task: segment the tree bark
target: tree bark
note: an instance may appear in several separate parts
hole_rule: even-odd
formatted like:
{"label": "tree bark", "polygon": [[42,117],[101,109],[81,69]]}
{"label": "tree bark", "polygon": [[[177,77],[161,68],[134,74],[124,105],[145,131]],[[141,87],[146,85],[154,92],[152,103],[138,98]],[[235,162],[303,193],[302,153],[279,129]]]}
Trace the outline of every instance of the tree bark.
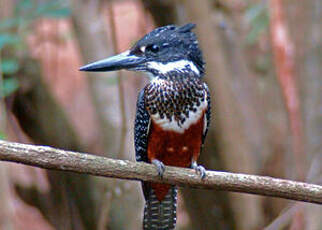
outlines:
{"label": "tree bark", "polygon": [[158,172],[152,164],[131,162],[132,161],[119,160],[91,155],[83,153],[74,152],[57,149],[51,147],[30,145],[4,141],[0,141],[0,160],[21,163],[43,168],[64,171],[116,178],[173,184],[183,187],[201,188],[261,195],[283,198],[313,203],[322,204],[322,186],[318,185],[268,177],[234,173],[211,171],[206,171],[206,179],[201,179],[195,171],[191,169],[172,167],[166,166],[165,172],[162,178],[158,177]]}

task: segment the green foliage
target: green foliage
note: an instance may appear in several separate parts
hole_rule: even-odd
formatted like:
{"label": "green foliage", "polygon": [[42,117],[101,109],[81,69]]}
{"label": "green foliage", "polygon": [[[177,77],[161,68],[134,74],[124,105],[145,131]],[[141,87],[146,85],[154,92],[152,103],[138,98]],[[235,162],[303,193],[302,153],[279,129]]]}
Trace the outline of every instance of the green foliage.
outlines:
{"label": "green foliage", "polygon": [[70,10],[71,9],[64,5],[65,4],[61,1],[48,1],[50,2],[45,3],[47,2],[41,4],[37,7],[36,14],[40,16],[56,18],[60,18],[69,16],[71,12]]}
{"label": "green foliage", "polygon": [[17,72],[19,68],[19,65],[16,59],[5,59],[0,63],[1,65],[0,67],[3,74],[13,74]]}
{"label": "green foliage", "polygon": [[24,38],[30,31],[29,27],[36,19],[45,17],[54,18],[60,18],[70,16],[70,8],[66,5],[66,1],[58,0],[49,0],[40,2],[35,0],[21,0],[16,3],[12,17],[4,20],[0,21],[0,69],[2,74],[6,76],[3,80],[3,86],[0,85],[0,97],[5,97],[9,95],[17,89],[19,85],[17,79],[11,78],[10,75],[15,74],[19,69],[19,57],[6,55],[6,57],[2,56],[2,49],[10,50],[9,54],[16,54],[18,50],[20,50],[25,47]]}
{"label": "green foliage", "polygon": [[0,140],[2,140],[6,139],[6,135],[4,133],[0,132]]}
{"label": "green foliage", "polygon": [[18,89],[19,85],[19,83],[17,79],[13,78],[7,78],[3,80],[2,90],[1,88],[0,93],[0,98],[9,96],[12,93],[16,90]]}
{"label": "green foliage", "polygon": [[19,41],[20,43],[20,38],[16,35],[8,33],[2,33],[4,34],[0,34],[0,52],[2,48],[7,45],[13,45],[18,43]]}
{"label": "green foliage", "polygon": [[246,21],[251,25],[251,29],[246,39],[247,44],[252,44],[256,42],[260,34],[261,34],[266,31],[267,31],[269,24],[269,16],[267,6],[264,1],[260,1],[259,3],[251,5],[246,11],[245,14]]}
{"label": "green foliage", "polygon": [[12,29],[18,28],[25,28],[29,26],[33,21],[41,17],[54,18],[61,18],[69,16],[71,12],[67,4],[66,6],[66,1],[59,0],[55,1],[56,0],[50,0],[41,2],[34,0],[20,0],[16,5],[14,10],[14,14],[12,18],[9,18],[0,22],[0,33],[7,32]]}
{"label": "green foliage", "polygon": [[57,18],[66,17],[70,15],[70,8],[66,5],[66,1],[58,0],[57,1],[53,0],[49,0],[42,2],[37,1],[33,0],[22,0],[17,5],[15,11],[15,15],[21,15],[26,18],[30,19],[34,19],[40,17],[50,17]]}

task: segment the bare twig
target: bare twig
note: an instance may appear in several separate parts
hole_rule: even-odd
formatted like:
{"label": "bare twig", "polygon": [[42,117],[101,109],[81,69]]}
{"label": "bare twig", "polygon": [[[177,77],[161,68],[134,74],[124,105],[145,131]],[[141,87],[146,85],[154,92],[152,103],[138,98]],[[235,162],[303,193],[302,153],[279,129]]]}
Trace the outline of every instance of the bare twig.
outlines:
{"label": "bare twig", "polygon": [[318,185],[268,177],[215,171],[206,171],[207,175],[205,179],[201,180],[199,175],[195,174],[195,171],[191,169],[172,167],[166,167],[164,175],[162,179],[158,177],[158,174],[153,165],[145,163],[138,163],[129,161],[106,158],[87,154],[68,151],[42,146],[29,145],[4,141],[0,141],[0,160],[20,163],[43,168],[74,172],[115,178],[135,180],[140,180],[173,184],[184,187],[202,188],[262,195],[266,196],[277,197],[319,204],[322,204],[322,186]]}

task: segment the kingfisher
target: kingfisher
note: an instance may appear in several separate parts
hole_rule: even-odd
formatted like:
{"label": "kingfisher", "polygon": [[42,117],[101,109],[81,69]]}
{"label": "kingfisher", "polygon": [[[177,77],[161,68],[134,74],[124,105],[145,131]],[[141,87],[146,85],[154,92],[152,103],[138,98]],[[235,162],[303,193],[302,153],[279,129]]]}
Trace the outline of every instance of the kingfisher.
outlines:
{"label": "kingfisher", "polygon": [[[202,179],[206,176],[204,167],[196,163],[202,149],[210,122],[211,109],[210,104],[210,95],[207,85],[202,79],[205,72],[205,65],[196,35],[191,31],[196,25],[189,23],[182,26],[170,25],[154,29],[137,42],[128,50],[120,54],[98,61],[91,63],[80,68],[81,71],[113,71],[123,69],[133,71],[142,71],[148,73],[150,81],[138,94],[136,115],[134,127],[134,137],[136,160],[154,164],[161,179],[165,170],[165,166],[190,167],[194,169]],[[143,230],[170,230],[175,228],[176,222],[176,210],[177,190],[176,186],[160,183],[142,182],[142,188],[145,201],[143,224]]]}

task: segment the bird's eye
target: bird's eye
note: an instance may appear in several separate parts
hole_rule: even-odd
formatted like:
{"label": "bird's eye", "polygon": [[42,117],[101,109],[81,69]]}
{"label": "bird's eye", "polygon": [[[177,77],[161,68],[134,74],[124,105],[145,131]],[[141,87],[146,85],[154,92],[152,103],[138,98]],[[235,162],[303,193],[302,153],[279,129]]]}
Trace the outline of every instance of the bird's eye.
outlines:
{"label": "bird's eye", "polygon": [[146,47],[146,49],[154,53],[157,53],[159,50],[160,49],[158,45],[152,44],[154,45],[150,45]]}

